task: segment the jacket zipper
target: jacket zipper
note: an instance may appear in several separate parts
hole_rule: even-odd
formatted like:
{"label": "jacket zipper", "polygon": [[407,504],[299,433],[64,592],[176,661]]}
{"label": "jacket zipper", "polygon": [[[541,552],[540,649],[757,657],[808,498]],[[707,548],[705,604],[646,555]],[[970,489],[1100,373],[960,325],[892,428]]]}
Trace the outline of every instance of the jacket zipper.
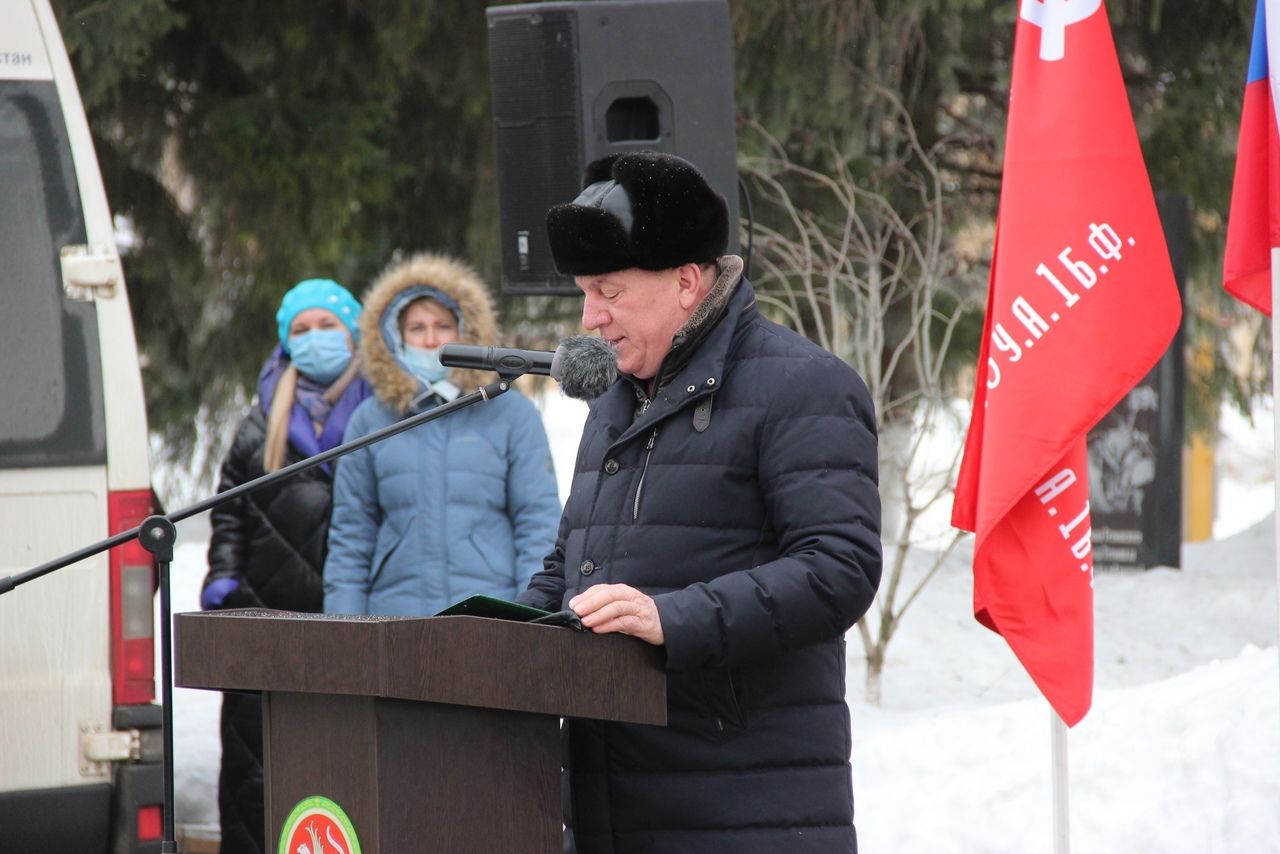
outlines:
{"label": "jacket zipper", "polygon": [[643,465],[640,479],[638,485],[633,507],[633,522],[638,520],[638,513],[642,490],[653,447],[656,439],[657,432],[657,428],[655,427],[649,438],[646,448],[646,457]]}

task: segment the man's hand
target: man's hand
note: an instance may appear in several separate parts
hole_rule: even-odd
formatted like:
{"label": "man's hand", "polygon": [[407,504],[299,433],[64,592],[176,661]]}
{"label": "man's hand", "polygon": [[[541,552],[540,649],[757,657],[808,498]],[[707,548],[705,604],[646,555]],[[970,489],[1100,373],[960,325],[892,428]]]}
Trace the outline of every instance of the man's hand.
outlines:
{"label": "man's hand", "polygon": [[596,633],[618,632],[636,637],[651,644],[660,646],[665,642],[659,614],[653,599],[632,587],[621,584],[603,584],[594,586],[570,600],[569,607],[579,615],[584,626]]}

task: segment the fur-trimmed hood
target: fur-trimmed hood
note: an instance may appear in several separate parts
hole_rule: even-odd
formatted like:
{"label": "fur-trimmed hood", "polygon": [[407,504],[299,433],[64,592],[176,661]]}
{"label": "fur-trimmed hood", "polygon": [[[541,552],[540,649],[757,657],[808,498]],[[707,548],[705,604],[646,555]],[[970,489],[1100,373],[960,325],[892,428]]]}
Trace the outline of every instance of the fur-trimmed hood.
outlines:
{"label": "fur-trimmed hood", "polygon": [[[456,303],[461,319],[460,343],[496,346],[498,337],[495,308],[489,290],[468,264],[444,255],[422,253],[388,266],[365,292],[359,323],[361,335],[359,347],[365,373],[379,400],[398,413],[406,414],[424,385],[405,370],[390,348],[383,331],[387,313],[399,295],[410,289],[423,286],[433,289]],[[494,375],[472,370],[450,369],[447,379],[465,393],[495,379]]]}

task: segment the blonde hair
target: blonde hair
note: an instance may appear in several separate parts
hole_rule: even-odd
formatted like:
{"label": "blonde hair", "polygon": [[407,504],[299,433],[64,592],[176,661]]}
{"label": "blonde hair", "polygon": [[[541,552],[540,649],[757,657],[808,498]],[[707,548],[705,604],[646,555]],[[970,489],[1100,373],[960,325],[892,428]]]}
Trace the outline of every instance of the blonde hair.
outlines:
{"label": "blonde hair", "polygon": [[276,387],[268,415],[263,454],[263,464],[264,472],[273,472],[283,467],[287,447],[288,431],[288,424],[295,396],[298,374],[297,368],[291,363],[282,373]]}

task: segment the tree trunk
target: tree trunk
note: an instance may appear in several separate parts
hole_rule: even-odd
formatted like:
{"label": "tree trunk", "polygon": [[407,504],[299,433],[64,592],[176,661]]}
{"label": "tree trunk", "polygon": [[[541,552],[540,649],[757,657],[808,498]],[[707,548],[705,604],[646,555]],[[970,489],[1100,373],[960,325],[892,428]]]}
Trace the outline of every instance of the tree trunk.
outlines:
{"label": "tree trunk", "polygon": [[878,645],[866,655],[865,692],[865,698],[868,703],[877,708],[881,706],[882,690],[882,675],[884,659],[884,650],[882,646]]}
{"label": "tree trunk", "polygon": [[913,425],[911,421],[899,419],[882,423],[879,433],[879,480],[881,500],[881,538],[886,550],[898,548],[902,542],[906,515],[908,470],[912,455],[912,434]]}

